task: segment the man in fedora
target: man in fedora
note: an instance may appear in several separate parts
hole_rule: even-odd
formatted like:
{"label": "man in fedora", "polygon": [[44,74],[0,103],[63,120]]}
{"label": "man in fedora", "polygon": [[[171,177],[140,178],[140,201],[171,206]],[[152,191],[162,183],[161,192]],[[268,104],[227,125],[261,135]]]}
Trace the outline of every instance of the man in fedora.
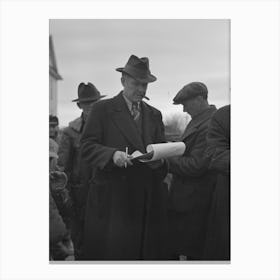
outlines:
{"label": "man in fedora", "polygon": [[69,126],[64,129],[62,136],[58,154],[59,157],[58,162],[59,166],[63,167],[68,177],[68,186],[73,203],[73,214],[69,222],[71,230],[71,236],[73,241],[75,253],[75,259],[79,259],[82,243],[82,233],[83,223],[84,207],[86,199],[88,186],[88,181],[92,175],[92,170],[90,170],[85,162],[81,159],[80,152],[80,140],[82,132],[90,111],[93,104],[105,96],[100,94],[100,93],[92,83],[84,84],[86,83],[80,83],[78,87],[78,98],[71,101],[76,102],[78,107],[82,110],[81,116],[69,123]]}
{"label": "man in fedora", "polygon": [[207,147],[206,135],[211,118],[216,111],[216,106],[208,104],[208,90],[205,84],[198,82],[192,82],[182,88],[173,99],[174,104],[183,104],[183,111],[189,114],[192,118],[181,137],[181,141],[187,144],[187,148],[184,155],[167,159],[169,168],[169,172],[173,174],[173,180],[170,187],[169,198],[169,211],[168,209],[169,232],[170,258],[180,260],[202,260],[203,248],[206,234],[208,213],[210,209],[210,203],[213,189],[215,182],[215,177],[208,169],[209,159],[205,155],[205,151]]}
{"label": "man in fedora", "polygon": [[124,68],[115,69],[122,73],[121,82],[124,89],[113,98],[101,101],[94,105],[88,119],[81,139],[82,155],[92,168],[96,168],[96,172],[89,189],[86,209],[84,249],[83,256],[85,260],[157,260],[165,258],[164,254],[165,246],[164,242],[165,230],[167,187],[162,183],[167,171],[166,165],[161,162],[150,164],[138,162],[131,162],[130,154],[137,150],[145,154],[147,144],[165,142],[164,129],[161,112],[144,102],[148,83],[154,82],[157,78],[150,73],[148,58],[139,58],[132,54]]}

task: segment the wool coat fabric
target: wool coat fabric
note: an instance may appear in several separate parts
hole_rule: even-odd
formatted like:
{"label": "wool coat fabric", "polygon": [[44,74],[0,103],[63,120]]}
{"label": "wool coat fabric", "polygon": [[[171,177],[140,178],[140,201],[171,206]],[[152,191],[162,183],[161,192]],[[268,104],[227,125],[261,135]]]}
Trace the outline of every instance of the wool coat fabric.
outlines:
{"label": "wool coat fabric", "polygon": [[82,116],[70,122],[68,127],[63,130],[58,153],[58,162],[59,166],[63,167],[68,177],[68,182],[67,187],[70,193],[72,202],[71,217],[68,219],[67,224],[71,230],[71,237],[74,245],[75,255],[75,259],[80,259],[82,243],[83,243],[83,230],[84,226],[85,204],[86,205],[89,182],[92,176],[92,170],[81,157],[81,148],[80,141],[84,125],[83,114]]}
{"label": "wool coat fabric", "polygon": [[207,222],[207,217],[210,205],[211,197],[215,181],[215,176],[208,171],[209,158],[205,157],[206,141],[206,136],[210,119],[217,109],[212,104],[211,106],[193,118],[187,126],[181,138],[186,145],[186,150],[183,156],[168,159],[169,167],[169,172],[173,173],[173,178],[170,189],[169,198],[169,209],[168,213],[169,229],[169,250],[171,259],[178,259],[181,254],[191,259],[201,259],[202,255],[205,238]]}
{"label": "wool coat fabric", "polygon": [[63,130],[58,152],[58,165],[64,168],[65,173],[67,174],[68,180],[68,186],[67,186],[70,191],[71,197],[73,201],[73,206],[75,210],[80,211],[83,207],[85,203],[88,189],[88,183],[93,175],[92,170],[81,157],[81,146],[80,141],[84,125],[83,117],[82,116],[70,122],[68,127]]}
{"label": "wool coat fabric", "polygon": [[207,152],[211,158],[211,160],[209,168],[217,173],[217,183],[214,190],[212,204],[209,219],[209,224],[206,241],[204,259],[209,260],[230,260],[230,105],[228,105],[219,109],[213,117],[209,127],[209,131],[207,137],[207,141],[208,145]]}
{"label": "wool coat fabric", "polygon": [[162,183],[167,171],[166,165],[155,169],[144,163],[135,162],[133,166],[125,168],[120,168],[114,165],[112,158],[115,151],[125,151],[127,146],[129,155],[138,150],[145,154],[147,144],[165,142],[161,112],[141,101],[141,117],[142,127],[140,131],[132,117],[122,94],[121,93],[113,98],[97,102],[93,107],[85,126],[81,141],[82,145],[82,155],[96,172],[90,186],[87,203],[85,219],[84,260],[159,260],[165,258],[166,214],[167,186]]}

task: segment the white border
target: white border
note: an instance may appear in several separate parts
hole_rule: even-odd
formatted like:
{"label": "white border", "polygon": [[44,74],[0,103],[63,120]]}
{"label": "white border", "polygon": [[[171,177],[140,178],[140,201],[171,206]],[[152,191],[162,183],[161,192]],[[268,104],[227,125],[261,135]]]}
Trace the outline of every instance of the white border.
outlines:
{"label": "white border", "polygon": [[[79,1],[1,1],[1,192],[0,203],[1,211],[0,276],[4,279],[162,279],[279,279],[279,113],[279,1],[158,1],[136,2],[105,1],[101,2]],[[102,264],[90,265],[49,265],[48,260],[48,164],[46,160],[48,151],[48,22],[49,18],[224,18],[231,19],[232,133],[232,259],[229,265],[190,264],[186,265],[133,264],[129,265]]]}

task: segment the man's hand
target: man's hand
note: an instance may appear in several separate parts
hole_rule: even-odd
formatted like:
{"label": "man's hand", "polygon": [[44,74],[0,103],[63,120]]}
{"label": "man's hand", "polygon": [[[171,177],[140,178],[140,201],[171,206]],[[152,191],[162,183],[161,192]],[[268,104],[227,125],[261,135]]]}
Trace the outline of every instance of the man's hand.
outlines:
{"label": "man's hand", "polygon": [[49,173],[50,177],[50,182],[51,190],[56,192],[59,191],[63,190],[66,186],[67,182],[67,175],[63,172],[57,171],[53,171]]}
{"label": "man's hand", "polygon": [[133,164],[130,159],[132,158],[131,155],[126,155],[126,153],[121,151],[116,151],[113,155],[113,160],[114,164],[118,166],[119,167],[126,167],[126,165],[133,165]]}

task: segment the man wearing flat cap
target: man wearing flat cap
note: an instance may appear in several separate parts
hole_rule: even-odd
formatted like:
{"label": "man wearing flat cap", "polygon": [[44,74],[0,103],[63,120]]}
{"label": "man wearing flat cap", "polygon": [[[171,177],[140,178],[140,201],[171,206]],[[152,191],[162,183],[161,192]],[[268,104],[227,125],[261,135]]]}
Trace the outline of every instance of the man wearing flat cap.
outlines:
{"label": "man wearing flat cap", "polygon": [[167,187],[162,183],[167,171],[166,165],[161,162],[150,163],[132,162],[130,155],[137,150],[145,154],[147,144],[165,142],[163,122],[161,112],[144,102],[143,98],[147,99],[146,94],[148,83],[154,82],[157,78],[150,73],[148,58],[139,58],[132,54],[124,68],[115,69],[122,73],[121,82],[124,89],[113,98],[101,101],[94,105],[87,121],[81,141],[82,145],[82,155],[92,167],[97,169],[89,189],[85,220],[84,260],[158,260],[164,258],[165,243],[163,244],[165,235]]}
{"label": "man wearing flat cap", "polygon": [[82,132],[92,106],[96,102],[104,97],[96,88],[92,83],[84,84],[86,83],[80,83],[78,87],[78,98],[71,101],[76,102],[78,107],[82,110],[81,116],[69,123],[69,126],[64,129],[58,154],[59,158],[57,163],[64,168],[69,180],[67,186],[70,192],[71,197],[73,201],[73,216],[70,221],[71,235],[73,241],[75,254],[75,259],[79,259],[80,257],[82,242],[82,234],[84,210],[89,180],[92,175],[92,170],[90,170],[85,162],[81,159],[80,150],[80,140]]}
{"label": "man wearing flat cap", "polygon": [[169,237],[170,259],[176,259],[198,260],[202,259],[204,241],[206,232],[207,216],[209,210],[212,191],[214,186],[215,178],[208,170],[209,161],[205,154],[205,150],[207,146],[206,140],[206,136],[210,119],[216,110],[215,106],[209,105],[207,100],[208,94],[207,86],[200,82],[192,82],[183,87],[177,94],[173,100],[175,104],[183,104],[183,111],[188,113],[192,118],[181,137],[181,141],[185,143],[187,148],[183,156],[166,159],[169,166],[169,172],[173,174],[173,180],[170,187],[168,219],[169,223]]}

